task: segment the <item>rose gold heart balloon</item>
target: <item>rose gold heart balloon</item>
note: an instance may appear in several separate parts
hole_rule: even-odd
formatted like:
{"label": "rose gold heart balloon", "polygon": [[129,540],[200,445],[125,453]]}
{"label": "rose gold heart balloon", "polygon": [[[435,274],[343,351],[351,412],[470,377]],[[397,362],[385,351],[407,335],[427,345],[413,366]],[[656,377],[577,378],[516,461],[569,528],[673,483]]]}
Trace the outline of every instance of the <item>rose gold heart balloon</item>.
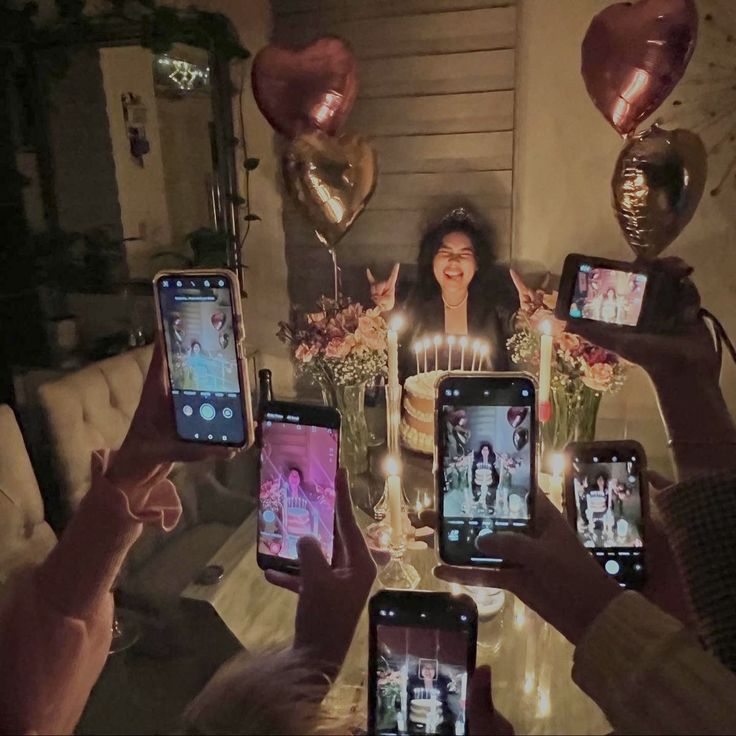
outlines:
{"label": "rose gold heart balloon", "polygon": [[625,238],[638,257],[655,258],[675,239],[690,221],[702,197],[707,175],[707,153],[701,139],[692,132],[680,129],[669,132],[656,125],[631,138],[618,157],[612,181],[614,208]]}
{"label": "rose gold heart balloon", "polygon": [[636,3],[620,3],[610,6],[594,17],[582,44],[582,73],[588,93],[597,107],[616,130],[622,135],[632,132],[637,125],[657,109],[682,77],[693,52],[697,36],[698,18],[694,0],[642,0]]}
{"label": "rose gold heart balloon", "polygon": [[283,174],[287,190],[309,219],[319,240],[325,247],[333,248],[350,228],[369,200],[375,188],[377,173],[377,159],[373,148],[365,138],[354,134],[332,137],[317,131],[303,134],[290,144],[283,157]]}
{"label": "rose gold heart balloon", "polygon": [[507,412],[507,420],[511,427],[517,429],[524,421],[528,413],[528,407],[510,407]]}
{"label": "rose gold heart balloon", "polygon": [[355,57],[345,42],[337,37],[325,37],[300,50],[289,49],[271,45],[267,46],[258,53],[253,62],[251,77],[254,96],[262,113],[274,128],[288,138],[294,138],[306,131],[317,130],[333,135],[341,129],[357,96],[358,86]]}
{"label": "rose gold heart balloon", "polygon": [[220,311],[212,314],[211,319],[212,326],[218,331],[222,329],[226,321],[226,316],[224,312]]}

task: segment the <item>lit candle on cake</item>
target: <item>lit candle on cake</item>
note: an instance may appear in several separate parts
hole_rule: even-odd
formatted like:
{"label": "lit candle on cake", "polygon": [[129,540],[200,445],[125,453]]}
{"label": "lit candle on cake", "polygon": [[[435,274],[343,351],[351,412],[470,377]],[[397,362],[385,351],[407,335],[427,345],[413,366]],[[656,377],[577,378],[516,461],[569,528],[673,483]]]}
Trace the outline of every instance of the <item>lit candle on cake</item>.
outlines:
{"label": "lit candle on cake", "polygon": [[388,457],[385,468],[387,473],[386,486],[387,500],[389,519],[391,530],[391,545],[397,547],[402,546],[403,540],[401,499],[401,480],[399,474],[399,463],[396,457]]}
{"label": "lit candle on cake", "polygon": [[456,340],[454,335],[450,335],[447,337],[448,349],[448,366],[447,370],[450,371],[452,370],[452,351]]}
{"label": "lit candle on cake", "polygon": [[484,360],[488,361],[488,371],[491,368],[490,363],[490,346],[487,342],[482,344],[480,358],[478,370],[482,370]]}
{"label": "lit candle on cake", "polygon": [[431,341],[430,341],[429,337],[425,337],[423,341],[424,355],[424,371],[428,373],[427,353],[431,345]]}
{"label": "lit candle on cake", "polygon": [[464,371],[464,366],[465,350],[467,346],[468,342],[468,338],[465,336],[460,337],[461,355],[461,370]]}
{"label": "lit candle on cake", "polygon": [[442,341],[441,335],[435,335],[433,339],[434,349],[434,360],[435,370],[439,370],[438,349]]}
{"label": "lit candle on cake", "polygon": [[472,360],[471,371],[476,371],[476,360],[477,360],[480,348],[480,342],[477,338],[473,343],[473,355]]}
{"label": "lit candle on cake", "polygon": [[420,373],[420,360],[419,355],[420,357],[421,347],[422,347],[420,342],[416,342],[414,345],[414,348],[416,360],[417,375]]}

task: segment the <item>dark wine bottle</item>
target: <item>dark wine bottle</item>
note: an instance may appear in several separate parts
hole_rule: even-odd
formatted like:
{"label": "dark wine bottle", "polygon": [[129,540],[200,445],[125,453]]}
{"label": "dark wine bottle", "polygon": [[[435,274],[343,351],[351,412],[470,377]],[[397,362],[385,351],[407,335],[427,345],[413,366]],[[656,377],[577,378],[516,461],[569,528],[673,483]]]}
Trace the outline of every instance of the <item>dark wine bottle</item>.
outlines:
{"label": "dark wine bottle", "polygon": [[256,429],[256,436],[257,442],[260,447],[261,441],[261,427],[267,403],[273,400],[272,377],[272,372],[268,369],[261,369],[258,374],[259,382],[258,403],[257,407],[256,420],[257,424]]}

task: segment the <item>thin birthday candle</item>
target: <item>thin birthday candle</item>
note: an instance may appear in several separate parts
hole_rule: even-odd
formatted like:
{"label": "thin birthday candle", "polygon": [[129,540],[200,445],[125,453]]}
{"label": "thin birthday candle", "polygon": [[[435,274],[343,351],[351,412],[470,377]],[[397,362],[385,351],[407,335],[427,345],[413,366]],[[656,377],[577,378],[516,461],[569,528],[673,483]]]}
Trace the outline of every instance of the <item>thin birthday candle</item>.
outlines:
{"label": "thin birthday candle", "polygon": [[490,346],[488,343],[484,343],[481,348],[481,352],[478,370],[481,371],[484,360],[488,360],[488,371],[491,368],[490,363]]}
{"label": "thin birthday candle", "polygon": [[447,338],[448,348],[449,348],[448,353],[448,366],[447,370],[450,371],[452,370],[452,353],[453,347],[455,343],[455,336],[450,334]]}
{"label": "thin birthday candle", "polygon": [[429,348],[431,344],[430,340],[427,336],[423,341],[424,355],[424,371],[428,373],[427,352]]}
{"label": "thin birthday candle", "polygon": [[417,375],[420,373],[420,360],[419,356],[421,349],[421,343],[419,342],[414,343],[414,348],[416,360]]}
{"label": "thin birthday candle", "polygon": [[480,341],[476,339],[473,344],[473,353],[471,371],[476,371],[476,360],[479,352],[480,346]]}
{"label": "thin birthday candle", "polygon": [[442,339],[440,335],[436,335],[433,339],[434,349],[434,360],[435,370],[439,370],[438,353],[438,349]]}
{"label": "thin birthday candle", "polygon": [[464,371],[464,365],[465,349],[468,343],[468,340],[466,336],[460,337],[461,355],[461,371]]}

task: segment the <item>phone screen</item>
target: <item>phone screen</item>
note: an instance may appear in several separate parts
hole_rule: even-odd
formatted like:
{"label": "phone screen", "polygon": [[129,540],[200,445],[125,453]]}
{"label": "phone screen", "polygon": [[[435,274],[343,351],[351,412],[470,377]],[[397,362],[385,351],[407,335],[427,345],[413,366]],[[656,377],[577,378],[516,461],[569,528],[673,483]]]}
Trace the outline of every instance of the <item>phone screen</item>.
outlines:
{"label": "phone screen", "polygon": [[620,326],[637,326],[641,314],[648,276],[644,273],[600,267],[590,263],[580,262],[574,282],[568,316],[573,319],[586,319]]}
{"label": "phone screen", "polygon": [[440,557],[452,565],[501,564],[501,559],[482,556],[476,546],[477,537],[496,531],[524,531],[529,529],[533,505],[536,445],[535,388],[531,378],[511,374],[507,376],[451,377],[440,381],[437,414],[439,503],[440,507]]}
{"label": "phone screen", "polygon": [[[298,405],[268,405],[262,420],[261,436],[258,558],[264,567],[295,567],[278,563],[298,560],[297,543],[300,537],[312,536],[317,539],[328,562],[332,563],[336,490],[335,485],[339,453],[339,413],[326,407],[302,407]],[[317,417],[310,418],[310,414],[324,414],[324,420]]]}
{"label": "phone screen", "polygon": [[632,585],[643,577],[644,569],[643,549],[644,543],[643,529],[642,462],[637,450],[597,448],[593,450],[577,451],[571,459],[571,477],[574,499],[574,522],[578,539],[598,560],[606,572],[625,586]]}
{"label": "phone screen", "polygon": [[246,442],[246,425],[243,409],[243,392],[237,354],[237,332],[235,323],[233,287],[231,280],[220,274],[198,275],[175,274],[157,279],[156,285],[166,346],[166,354],[177,432],[183,439],[211,444],[241,446]]}
{"label": "phone screen", "polygon": [[474,668],[477,633],[477,613],[471,601],[456,597],[454,604],[446,601],[451,596],[441,593],[387,593],[380,595],[371,613],[371,734],[467,734],[466,704],[469,678]]}

